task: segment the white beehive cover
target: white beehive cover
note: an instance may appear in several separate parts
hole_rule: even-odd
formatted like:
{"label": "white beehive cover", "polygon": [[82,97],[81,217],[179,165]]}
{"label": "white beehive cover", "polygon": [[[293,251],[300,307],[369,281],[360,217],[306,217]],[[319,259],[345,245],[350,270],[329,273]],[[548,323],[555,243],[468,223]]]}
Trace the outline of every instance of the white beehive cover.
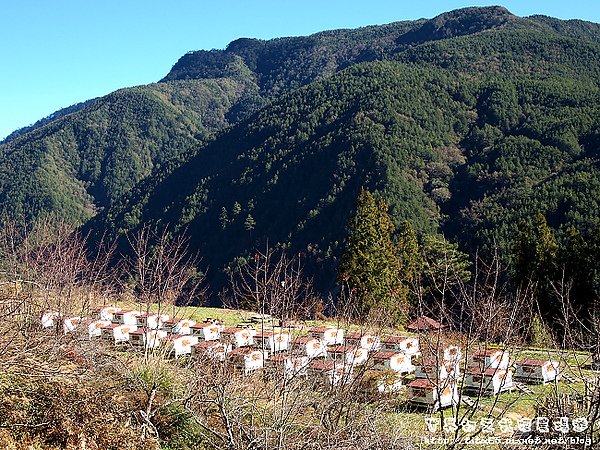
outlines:
{"label": "white beehive cover", "polygon": [[343,345],[344,341],[344,330],[333,326],[325,326],[321,327],[315,327],[310,329],[308,333],[309,337],[320,338],[324,345]]}
{"label": "white beehive cover", "polygon": [[192,346],[198,343],[198,337],[191,335],[184,335],[177,337],[173,338],[170,343],[170,347],[174,353],[174,356],[177,357],[184,355],[191,355]]}
{"label": "white beehive cover", "polygon": [[294,353],[304,354],[310,358],[318,358],[327,356],[327,350],[325,346],[319,338],[317,338],[306,336],[296,338],[291,341],[291,351]]}
{"label": "white beehive cover", "polygon": [[110,325],[112,321],[108,320],[96,320],[88,324],[88,334],[90,338],[97,337],[101,337],[102,327],[106,327]]}
{"label": "white beehive cover", "polygon": [[226,356],[232,349],[232,345],[229,343],[214,341],[201,341],[196,344],[191,346],[191,355],[198,358],[205,357],[222,362],[226,360]]}
{"label": "white beehive cover", "polygon": [[379,351],[373,355],[372,359],[373,361],[373,368],[376,370],[391,370],[400,373],[412,373],[415,369],[411,362],[411,356],[405,354],[400,352]]}
{"label": "white beehive cover", "polygon": [[266,331],[268,332],[256,333],[253,337],[254,344],[257,348],[261,348],[267,350],[271,353],[286,351],[289,349],[290,339],[289,333],[275,332]]}
{"label": "white beehive cover", "polygon": [[206,341],[212,341],[219,340],[220,334],[221,329],[219,325],[211,322],[202,322],[204,323],[196,324],[190,327],[191,334],[197,336],[202,339]]}
{"label": "white beehive cover", "polygon": [[137,325],[127,325],[123,324],[116,327],[112,329],[113,337],[115,343],[121,343],[129,341],[129,333],[137,330]]}
{"label": "white beehive cover", "polygon": [[71,317],[63,321],[63,330],[65,334],[75,331],[80,324],[84,321],[84,318],[79,316],[74,316],[76,317]]}
{"label": "white beehive cover", "polygon": [[497,368],[507,369],[509,365],[509,352],[501,349],[482,349],[475,351],[470,360],[470,367],[477,367],[484,370],[490,368],[494,369]]}
{"label": "white beehive cover", "polygon": [[114,313],[112,321],[119,324],[137,326],[137,317],[142,313],[136,310],[121,310]]}
{"label": "white beehive cover", "polygon": [[43,328],[51,328],[55,327],[60,320],[62,316],[62,314],[58,312],[54,311],[48,311],[50,312],[46,312],[42,315],[41,322]]}
{"label": "white beehive cover", "polygon": [[245,328],[230,328],[222,330],[222,335],[223,339],[231,343],[236,347],[244,347],[253,345],[254,341],[252,336],[251,329]]}
{"label": "white beehive cover", "polygon": [[374,334],[370,333],[364,333],[356,332],[354,333],[347,333],[345,340],[345,344],[351,346],[357,346],[368,350],[369,351],[377,351],[381,349],[381,343],[379,337]]}
{"label": "white beehive cover", "polygon": [[100,320],[108,321],[112,321],[115,313],[120,311],[122,309],[119,307],[102,305],[104,306],[99,306],[92,308],[92,318]]}

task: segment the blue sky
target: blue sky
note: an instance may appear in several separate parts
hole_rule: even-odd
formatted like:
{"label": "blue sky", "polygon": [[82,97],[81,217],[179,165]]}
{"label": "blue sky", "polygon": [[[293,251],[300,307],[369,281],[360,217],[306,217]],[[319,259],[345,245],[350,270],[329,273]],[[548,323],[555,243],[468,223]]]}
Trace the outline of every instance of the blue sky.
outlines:
{"label": "blue sky", "polygon": [[[326,29],[347,28],[434,16],[440,13],[460,7],[498,4],[498,2],[446,0],[431,1],[372,0],[368,2],[355,0],[237,0],[233,1],[175,0],[170,1],[140,0],[0,0],[0,139],[19,127],[28,125],[60,108],[95,97],[104,95],[119,88],[154,82],[163,77],[180,56],[189,50],[223,48],[232,40],[239,37],[268,38],[308,34]],[[543,14],[566,19],[575,17],[600,23],[600,3],[593,0],[555,0],[535,1],[519,0],[500,3],[517,15]]]}

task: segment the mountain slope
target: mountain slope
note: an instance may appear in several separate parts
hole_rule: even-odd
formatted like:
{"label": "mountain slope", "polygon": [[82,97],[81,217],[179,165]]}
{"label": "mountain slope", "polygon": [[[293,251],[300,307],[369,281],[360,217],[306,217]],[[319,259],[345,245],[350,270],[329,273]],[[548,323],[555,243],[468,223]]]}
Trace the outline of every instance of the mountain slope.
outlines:
{"label": "mountain slope", "polygon": [[586,232],[600,221],[599,191],[600,103],[600,50],[597,25],[541,17],[519,18],[500,7],[455,10],[435,18],[352,30],[327,31],[310,36],[270,40],[238,39],[223,50],[191,52],[181,58],[161,83],[119,91],[17,137],[0,147],[0,212],[23,214],[28,220],[51,210],[80,223],[95,215],[85,228],[117,237],[148,224],[190,234],[192,249],[200,250],[213,281],[251,255],[257,245],[281,245],[309,255],[309,266],[327,289],[342,245],[345,225],[361,186],[380,192],[388,202],[396,225],[408,218],[422,234],[441,232],[468,250],[487,249],[495,245],[508,249],[519,221],[541,209],[556,230],[574,225]]}
{"label": "mountain slope", "polygon": [[[599,163],[600,91],[594,83],[583,84],[566,78],[541,79],[504,77],[478,80],[441,69],[419,68],[400,63],[384,62],[361,64],[281,98],[252,118],[220,136],[176,170],[145,182],[88,226],[118,235],[148,223],[190,234],[193,248],[199,250],[215,275],[268,240],[272,245],[283,244],[295,251],[308,252],[319,265],[319,275],[331,281],[334,262],[344,236],[344,228],[361,185],[380,192],[388,202],[396,225],[408,218],[421,233],[441,230],[471,250],[496,244],[507,250],[518,223],[536,210],[545,211],[554,226],[576,225],[581,229],[592,229],[600,219],[600,178]],[[249,214],[256,224],[251,231],[246,223]]]}
{"label": "mountain slope", "polygon": [[83,108],[15,138],[0,146],[0,214],[19,215],[31,219],[48,212],[56,213],[73,223],[82,223],[101,209],[109,206],[138,182],[166,164],[174,163],[216,131],[228,125],[228,113],[254,90],[248,83],[232,80],[212,80],[171,82],[121,90],[92,102]]}

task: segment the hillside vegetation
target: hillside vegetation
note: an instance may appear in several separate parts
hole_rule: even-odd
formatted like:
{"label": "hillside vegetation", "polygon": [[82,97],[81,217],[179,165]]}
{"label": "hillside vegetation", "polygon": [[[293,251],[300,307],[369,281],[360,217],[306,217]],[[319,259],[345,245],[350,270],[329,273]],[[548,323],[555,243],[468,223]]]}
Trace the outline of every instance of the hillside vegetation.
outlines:
{"label": "hillside vegetation", "polygon": [[231,42],[225,50],[196,51],[185,54],[159,84],[120,90],[12,138],[0,146],[0,203],[3,214],[31,219],[52,212],[101,235],[118,238],[147,224],[190,235],[192,250],[199,250],[218,291],[223,270],[236,268],[264,243],[304,253],[322,288],[330,289],[349,219],[361,186],[380,195],[386,200],[396,227],[408,219],[420,235],[441,233],[470,253],[499,247],[506,262],[522,221],[526,222],[539,210],[561,240],[572,225],[585,237],[593,235],[599,221],[599,110],[600,25],[581,21],[563,21],[543,16],[520,19],[501,7],[460,9],[433,18],[350,30],[327,31],[304,37],[283,38],[266,41],[244,38]]}

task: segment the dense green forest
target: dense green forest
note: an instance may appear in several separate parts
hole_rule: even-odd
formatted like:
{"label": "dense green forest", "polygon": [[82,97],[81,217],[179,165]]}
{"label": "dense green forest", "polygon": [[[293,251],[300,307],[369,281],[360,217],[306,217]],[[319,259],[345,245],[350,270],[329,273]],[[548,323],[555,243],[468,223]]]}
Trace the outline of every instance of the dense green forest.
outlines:
{"label": "dense green forest", "polygon": [[519,18],[500,7],[458,9],[432,19],[318,33],[311,36],[269,40],[237,39],[224,50],[196,51],[184,55],[160,83],[118,91],[18,133],[0,146],[0,212],[29,220],[52,211],[93,233],[118,238],[147,224],[190,235],[192,249],[200,251],[215,295],[228,271],[236,268],[265,243],[303,253],[319,288],[331,290],[348,223],[362,187],[386,200],[396,230],[408,221],[420,237],[442,235],[468,253],[490,254],[497,247],[506,263],[516,263],[515,243],[539,210],[559,244],[567,246],[573,229],[585,240],[595,235],[600,219],[600,43],[600,25],[581,21],[563,21],[543,16]]}

